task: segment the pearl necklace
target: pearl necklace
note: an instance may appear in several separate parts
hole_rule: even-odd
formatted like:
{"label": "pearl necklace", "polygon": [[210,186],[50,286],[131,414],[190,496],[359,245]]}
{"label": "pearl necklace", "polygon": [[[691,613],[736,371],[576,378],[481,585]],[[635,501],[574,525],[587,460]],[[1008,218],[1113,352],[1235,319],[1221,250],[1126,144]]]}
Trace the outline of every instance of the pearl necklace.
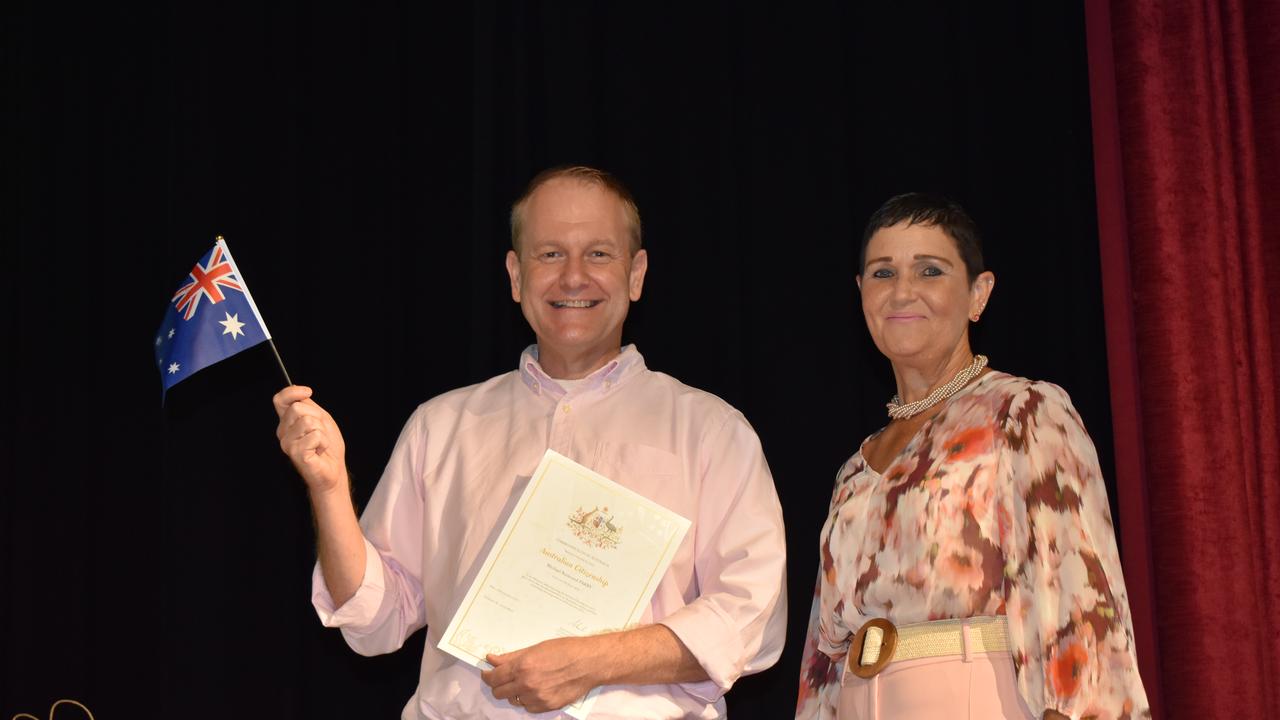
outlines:
{"label": "pearl necklace", "polygon": [[987,364],[988,358],[980,354],[974,356],[973,361],[954,376],[952,380],[945,384],[938,387],[924,399],[903,405],[899,396],[895,394],[886,406],[891,419],[906,419],[918,414],[936,405],[956,393],[980,373]]}

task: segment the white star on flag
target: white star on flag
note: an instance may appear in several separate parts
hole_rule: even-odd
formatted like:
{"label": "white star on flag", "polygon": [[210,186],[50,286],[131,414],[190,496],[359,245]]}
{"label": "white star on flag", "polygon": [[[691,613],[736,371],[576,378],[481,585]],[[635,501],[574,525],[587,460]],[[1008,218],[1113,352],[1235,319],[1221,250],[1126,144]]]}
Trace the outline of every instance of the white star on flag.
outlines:
{"label": "white star on flag", "polygon": [[175,333],[175,329],[170,329],[168,333],[168,338],[172,338]]}
{"label": "white star on flag", "polygon": [[180,368],[180,364],[176,362],[172,362],[168,368],[168,374],[176,374]]}
{"label": "white star on flag", "polygon": [[234,340],[239,335],[246,334],[240,329],[246,324],[238,321],[238,313],[234,315],[224,312],[226,320],[217,322],[225,327],[223,334],[231,334]]}

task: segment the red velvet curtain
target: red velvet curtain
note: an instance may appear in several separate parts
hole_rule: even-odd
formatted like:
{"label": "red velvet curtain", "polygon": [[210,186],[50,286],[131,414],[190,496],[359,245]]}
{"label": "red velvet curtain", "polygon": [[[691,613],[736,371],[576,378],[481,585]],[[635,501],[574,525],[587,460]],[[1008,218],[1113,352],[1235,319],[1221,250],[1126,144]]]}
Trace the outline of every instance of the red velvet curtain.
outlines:
{"label": "red velvet curtain", "polygon": [[1116,440],[1121,539],[1143,674],[1159,718],[1280,718],[1280,325],[1280,4],[1274,0],[1088,0],[1087,13],[1104,294]]}

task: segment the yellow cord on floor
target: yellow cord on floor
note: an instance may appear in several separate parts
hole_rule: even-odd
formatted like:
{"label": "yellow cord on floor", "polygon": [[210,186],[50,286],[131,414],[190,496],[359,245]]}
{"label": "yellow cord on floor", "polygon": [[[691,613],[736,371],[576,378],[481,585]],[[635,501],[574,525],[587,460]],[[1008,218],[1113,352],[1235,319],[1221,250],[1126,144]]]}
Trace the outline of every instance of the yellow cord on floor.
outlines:
{"label": "yellow cord on floor", "polygon": [[[48,720],[54,720],[54,713],[57,707],[64,703],[76,706],[83,710],[88,716],[89,720],[95,720],[92,712],[84,705],[76,700],[68,699],[59,699],[53,703],[50,709]],[[35,720],[42,720],[34,715],[26,713],[18,713],[12,717],[12,720],[20,720],[24,719]]]}

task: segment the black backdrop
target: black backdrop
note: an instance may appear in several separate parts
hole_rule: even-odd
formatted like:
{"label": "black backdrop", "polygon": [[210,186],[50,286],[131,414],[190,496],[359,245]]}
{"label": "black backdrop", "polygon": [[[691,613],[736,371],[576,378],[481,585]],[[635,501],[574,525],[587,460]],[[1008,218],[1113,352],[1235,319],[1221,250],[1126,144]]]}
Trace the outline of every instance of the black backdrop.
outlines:
{"label": "black backdrop", "polygon": [[318,623],[309,605],[310,523],[303,490],[275,445],[270,397],[281,381],[265,346],[246,352],[177,386],[163,411],[150,345],[169,293],[218,233],[226,236],[296,382],[309,384],[342,424],[359,500],[367,499],[404,418],[431,395],[511,369],[530,335],[507,291],[505,208],[536,170],[577,161],[611,169],[633,187],[644,218],[652,271],[626,328],[651,366],[720,395],[743,411],[761,435],[787,516],[791,613],[788,648],[775,669],[741,682],[728,697],[734,717],[783,718],[791,713],[816,561],[816,540],[836,468],[882,420],[891,377],[864,331],[853,281],[857,234],[870,211],[891,194],[915,188],[946,192],[967,205],[985,231],[997,288],[974,341],[999,369],[1056,381],[1071,393],[1110,468],[1110,435],[1093,195],[1082,9],[1073,3],[793,4],[370,3],[358,5],[241,2],[81,8],[31,1],[6,3],[3,11],[3,357],[4,477],[0,487],[0,716],[37,712],[63,696],[83,701],[100,717],[395,717],[415,685],[422,633],[396,655],[361,659]]}

